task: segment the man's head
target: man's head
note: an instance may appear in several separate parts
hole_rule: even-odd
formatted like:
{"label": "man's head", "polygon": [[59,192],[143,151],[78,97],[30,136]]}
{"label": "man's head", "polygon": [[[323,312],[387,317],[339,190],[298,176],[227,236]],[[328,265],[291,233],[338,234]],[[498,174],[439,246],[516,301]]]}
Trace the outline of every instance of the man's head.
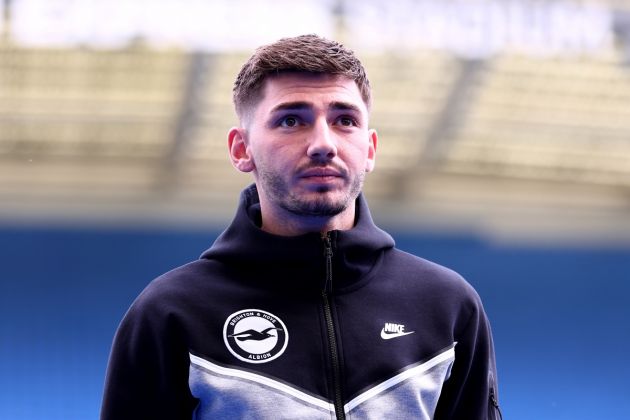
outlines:
{"label": "man's head", "polygon": [[285,73],[308,73],[326,75],[339,75],[354,81],[359,89],[362,99],[369,110],[371,102],[371,88],[365,71],[361,63],[355,56],[353,52],[337,42],[311,34],[281,39],[274,43],[259,47],[241,69],[234,84],[233,93],[233,99],[237,115],[243,124],[247,120],[252,110],[262,98],[265,81],[269,78]]}
{"label": "man's head", "polygon": [[259,49],[243,68],[235,84],[234,95],[241,125],[229,130],[228,145],[233,165],[240,171],[252,173],[258,188],[264,229],[277,234],[295,234],[304,232],[351,228],[354,222],[356,198],[361,190],[365,174],[373,169],[378,135],[368,126],[369,114],[370,88],[362,66],[353,54],[336,43],[311,35],[281,40],[274,44]]}

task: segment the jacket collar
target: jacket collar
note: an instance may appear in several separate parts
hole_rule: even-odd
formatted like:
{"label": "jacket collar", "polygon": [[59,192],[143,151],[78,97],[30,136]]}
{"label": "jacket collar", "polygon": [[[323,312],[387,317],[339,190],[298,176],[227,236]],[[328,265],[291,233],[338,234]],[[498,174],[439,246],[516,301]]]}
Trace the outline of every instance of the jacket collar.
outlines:
{"label": "jacket collar", "polygon": [[[255,185],[251,185],[241,193],[239,207],[231,224],[217,239],[211,248],[202,255],[204,259],[220,261],[233,267],[246,278],[248,274],[256,278],[256,282],[267,279],[269,283],[285,287],[290,283],[302,288],[322,288],[325,278],[325,267],[324,244],[320,233],[316,232],[290,237],[271,234],[260,229],[261,217],[258,193]],[[360,193],[356,205],[356,224],[351,230],[330,232],[333,252],[333,290],[339,291],[361,282],[378,262],[383,252],[394,246],[394,241],[390,235],[380,229],[374,224],[364,197]]]}

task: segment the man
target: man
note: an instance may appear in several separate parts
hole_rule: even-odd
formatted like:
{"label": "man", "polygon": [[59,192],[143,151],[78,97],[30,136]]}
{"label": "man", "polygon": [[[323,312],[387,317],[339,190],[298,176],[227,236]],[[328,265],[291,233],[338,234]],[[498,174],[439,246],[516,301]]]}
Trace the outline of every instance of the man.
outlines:
{"label": "man", "polygon": [[252,173],[256,184],[243,191],[235,220],[200,259],[155,279],[131,306],[116,334],[108,370],[102,413],[102,419],[271,419],[390,418],[443,419],[494,419],[497,414],[495,362],[490,329],[479,298],[470,285],[452,271],[396,249],[392,238],[374,225],[361,191],[366,172],[373,171],[378,137],[368,126],[371,89],[362,65],[351,52],[338,43],[312,35],[284,39],[258,49],[241,70],[234,87],[234,101],[240,124],[227,133],[231,163],[240,171]]}

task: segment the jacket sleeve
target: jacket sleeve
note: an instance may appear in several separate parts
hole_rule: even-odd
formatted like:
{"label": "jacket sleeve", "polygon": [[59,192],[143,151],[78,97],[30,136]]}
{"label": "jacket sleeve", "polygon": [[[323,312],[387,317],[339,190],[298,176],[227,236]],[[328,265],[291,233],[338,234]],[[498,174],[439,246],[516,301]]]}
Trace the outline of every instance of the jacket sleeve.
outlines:
{"label": "jacket sleeve", "polygon": [[451,419],[492,420],[502,419],[498,403],[498,397],[496,367],[494,349],[489,322],[478,298],[472,314],[460,334],[456,334],[455,359],[450,378],[446,381],[436,409],[435,420]]}
{"label": "jacket sleeve", "polygon": [[144,302],[141,295],[128,311],[119,327],[114,340],[107,370],[100,420],[150,419],[191,419],[197,400],[191,396],[188,383],[189,355],[185,341],[178,331],[176,320],[157,305]]}

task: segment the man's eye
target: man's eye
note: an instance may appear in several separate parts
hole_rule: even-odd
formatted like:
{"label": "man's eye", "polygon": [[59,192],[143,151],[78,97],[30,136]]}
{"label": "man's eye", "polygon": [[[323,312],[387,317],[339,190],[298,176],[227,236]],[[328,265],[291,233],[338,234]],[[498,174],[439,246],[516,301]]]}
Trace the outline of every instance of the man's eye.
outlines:
{"label": "man's eye", "polygon": [[353,119],[349,117],[340,117],[338,120],[338,124],[342,126],[347,127],[355,126],[357,125],[354,119]]}
{"label": "man's eye", "polygon": [[281,127],[290,128],[295,127],[299,125],[299,122],[297,118],[292,116],[283,117],[279,124]]}

